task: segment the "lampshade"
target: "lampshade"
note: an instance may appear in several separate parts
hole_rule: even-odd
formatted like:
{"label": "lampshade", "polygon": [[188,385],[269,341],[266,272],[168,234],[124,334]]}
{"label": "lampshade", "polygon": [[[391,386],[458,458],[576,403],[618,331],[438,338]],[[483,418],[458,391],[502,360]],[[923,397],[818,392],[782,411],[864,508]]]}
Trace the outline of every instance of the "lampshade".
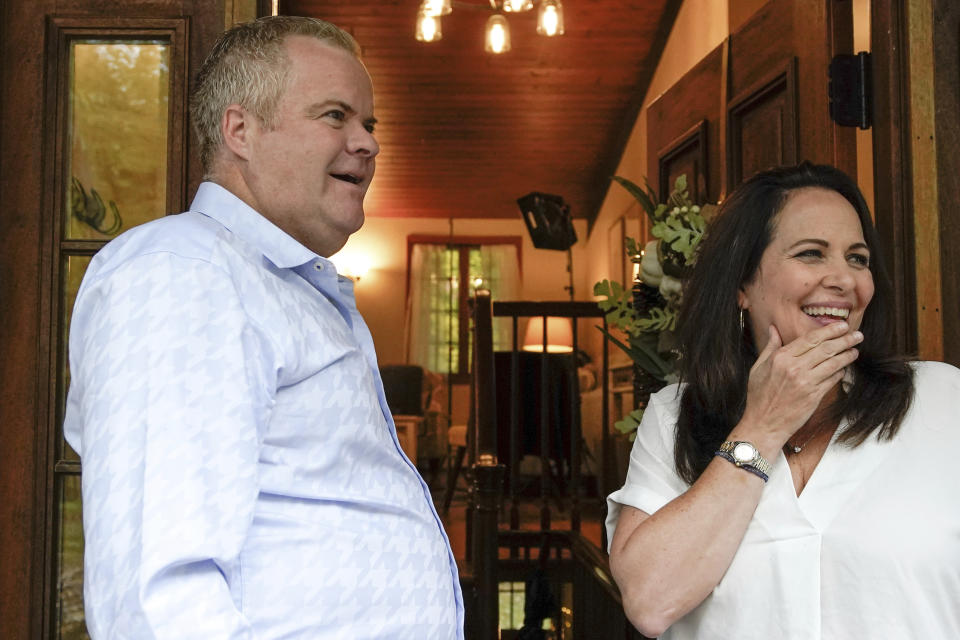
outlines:
{"label": "lampshade", "polygon": [[[560,317],[547,317],[547,353],[571,353],[573,349],[573,342],[572,323],[570,318]],[[522,347],[523,351],[534,352],[543,352],[543,316],[534,316],[529,319]]]}
{"label": "lampshade", "polygon": [[542,35],[549,36],[564,35],[564,20],[562,3],[558,0],[542,0],[538,11],[537,32]]}
{"label": "lampshade", "polygon": [[424,42],[433,42],[442,39],[441,20],[439,16],[432,15],[421,9],[417,19],[415,36],[416,40]]}
{"label": "lampshade", "polygon": [[504,16],[500,14],[494,14],[487,20],[485,43],[485,51],[497,54],[506,52],[511,49],[509,26]]}

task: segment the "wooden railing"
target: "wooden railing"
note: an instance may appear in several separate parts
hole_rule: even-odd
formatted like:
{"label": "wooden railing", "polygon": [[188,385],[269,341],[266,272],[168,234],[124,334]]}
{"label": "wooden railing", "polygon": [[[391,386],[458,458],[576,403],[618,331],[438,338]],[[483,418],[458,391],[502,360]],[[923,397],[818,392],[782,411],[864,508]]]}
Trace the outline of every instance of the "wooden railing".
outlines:
{"label": "wooden railing", "polygon": [[[632,640],[643,637],[625,619],[618,590],[611,579],[606,554],[581,534],[582,482],[581,470],[582,446],[576,360],[579,344],[576,319],[596,317],[606,330],[603,311],[593,302],[492,302],[488,291],[478,291],[473,302],[474,324],[473,380],[468,454],[473,470],[467,522],[469,563],[473,572],[472,591],[466,595],[468,611],[468,637],[484,640],[498,639],[499,582],[524,580],[532,568],[540,567],[554,584],[571,583],[573,589],[572,638],[601,638]],[[521,530],[519,465],[521,452],[519,418],[521,405],[518,324],[520,317],[567,317],[573,322],[573,354],[561,356],[547,353],[546,347],[539,357],[539,401],[538,430],[540,459],[539,530]],[[498,393],[493,345],[493,317],[511,318],[513,340],[510,358],[509,429],[498,429],[497,401],[505,396]],[[558,442],[548,411],[548,394],[557,390],[548,386],[548,366],[557,363],[569,367],[571,391],[567,396],[570,433],[566,440],[568,446],[557,461]],[[602,404],[601,461],[598,477],[598,501],[613,489],[613,445],[610,431],[609,352],[604,340],[602,359]],[[569,529],[554,529],[552,500],[571,516]],[[500,529],[497,521],[507,497],[509,528]],[[507,433],[509,442],[498,445],[498,431]],[[507,496],[503,496],[503,480],[507,481]],[[505,461],[497,456],[506,449]],[[543,345],[548,341],[544,330]]]}
{"label": "wooden railing", "polygon": [[[547,578],[552,592],[560,595],[564,585],[572,586],[572,608],[566,615],[558,612],[555,621],[559,624],[569,621],[569,626],[561,627],[557,637],[567,640],[644,640],[644,636],[631,625],[624,612],[620,594],[611,576],[607,556],[591,542],[578,533],[569,530],[535,531],[500,530],[496,537],[500,552],[518,551],[516,557],[504,558],[502,553],[499,561],[495,563],[495,577],[498,582],[522,582],[529,578],[533,570],[539,568]],[[495,614],[495,607],[475,601],[468,604],[470,622],[467,631],[467,639],[487,640],[512,637],[506,629],[498,636],[496,626],[487,624],[491,618],[483,619],[479,612],[487,608],[485,615]],[[473,593],[476,600],[483,600],[481,594]]]}

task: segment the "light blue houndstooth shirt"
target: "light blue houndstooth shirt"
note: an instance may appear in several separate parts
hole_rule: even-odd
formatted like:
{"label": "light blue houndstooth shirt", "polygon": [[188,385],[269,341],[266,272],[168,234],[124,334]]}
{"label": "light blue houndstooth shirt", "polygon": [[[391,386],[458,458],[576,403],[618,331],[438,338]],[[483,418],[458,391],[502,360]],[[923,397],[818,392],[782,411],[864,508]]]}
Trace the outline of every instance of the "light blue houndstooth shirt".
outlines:
{"label": "light blue houndstooth shirt", "polygon": [[112,241],[92,259],[76,301],[70,335],[71,383],[65,421],[66,440],[81,454],[85,545],[85,607],[92,638],[222,639],[462,639],[463,605],[454,558],[426,485],[400,449],[380,380],[371,335],[356,308],[350,281],[338,277],[331,262],[315,255],[220,186],[204,182],[189,212],[144,224]]}

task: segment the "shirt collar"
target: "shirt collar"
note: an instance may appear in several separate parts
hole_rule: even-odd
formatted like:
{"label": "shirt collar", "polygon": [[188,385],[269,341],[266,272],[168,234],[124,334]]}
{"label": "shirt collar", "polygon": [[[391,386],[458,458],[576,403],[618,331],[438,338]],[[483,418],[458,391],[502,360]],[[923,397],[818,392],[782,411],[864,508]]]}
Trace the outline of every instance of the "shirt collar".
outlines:
{"label": "shirt collar", "polygon": [[332,263],[311,251],[225,188],[213,182],[202,182],[190,207],[191,211],[199,212],[217,221],[235,235],[260,251],[262,255],[279,268],[292,268],[319,260],[332,267]]}

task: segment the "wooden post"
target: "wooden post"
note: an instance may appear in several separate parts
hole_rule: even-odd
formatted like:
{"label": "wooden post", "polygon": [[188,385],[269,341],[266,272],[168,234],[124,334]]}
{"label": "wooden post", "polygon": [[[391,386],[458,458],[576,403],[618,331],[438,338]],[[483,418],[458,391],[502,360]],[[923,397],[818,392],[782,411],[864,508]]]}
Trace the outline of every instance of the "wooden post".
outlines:
{"label": "wooden post", "polygon": [[476,628],[478,640],[494,640],[499,638],[499,589],[497,565],[498,561],[498,517],[501,503],[502,489],[505,467],[486,455],[481,455],[473,468],[475,504],[473,544],[474,583],[476,608]]}
{"label": "wooden post", "polygon": [[486,290],[477,290],[474,307],[474,381],[476,396],[476,461],[473,467],[473,485],[474,507],[472,549],[476,611],[476,630],[478,640],[494,640],[499,637],[499,604],[497,567],[498,559],[498,519],[502,498],[502,488],[505,469],[497,460],[496,400],[492,330],[492,308],[490,292]]}

